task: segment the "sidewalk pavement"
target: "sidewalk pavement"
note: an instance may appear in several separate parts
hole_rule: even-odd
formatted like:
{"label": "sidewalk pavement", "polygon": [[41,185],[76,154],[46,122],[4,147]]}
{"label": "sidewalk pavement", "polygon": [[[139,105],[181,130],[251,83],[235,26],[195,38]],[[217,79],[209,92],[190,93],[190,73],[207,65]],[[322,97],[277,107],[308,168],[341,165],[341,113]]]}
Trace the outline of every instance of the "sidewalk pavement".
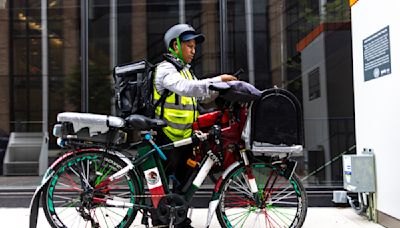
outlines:
{"label": "sidewalk pavement", "polygon": [[[308,213],[303,228],[356,228],[383,228],[383,226],[370,221],[363,217],[358,215],[350,208],[326,208],[314,207],[312,208],[308,208]],[[0,215],[1,227],[24,228],[29,227],[29,208],[0,208]],[[192,227],[204,227],[207,216],[207,209],[194,209],[192,215]],[[50,226],[47,222],[42,209],[40,209],[37,228],[50,228]],[[217,218],[214,216],[210,227],[215,228],[220,227]],[[140,217],[136,217],[134,224],[130,227],[144,227],[140,222]]]}

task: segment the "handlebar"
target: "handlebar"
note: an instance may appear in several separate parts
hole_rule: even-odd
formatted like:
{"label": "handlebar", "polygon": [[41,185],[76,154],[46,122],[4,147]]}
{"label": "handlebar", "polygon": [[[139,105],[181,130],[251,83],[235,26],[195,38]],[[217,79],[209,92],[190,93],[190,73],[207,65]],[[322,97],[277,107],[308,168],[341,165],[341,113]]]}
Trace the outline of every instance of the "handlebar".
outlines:
{"label": "handlebar", "polygon": [[[172,146],[176,148],[177,147],[179,147],[187,145],[194,143],[196,144],[203,141],[207,140],[209,135],[214,133],[210,132],[211,133],[204,133],[200,131],[196,131],[194,135],[188,138],[173,142],[173,143],[161,146],[161,148]],[[158,153],[163,160],[167,160],[167,158],[166,156],[157,144],[153,141],[152,136],[150,133],[146,133],[144,137],[153,147]]]}
{"label": "handlebar", "polygon": [[[191,137],[177,141],[176,141],[172,143],[173,147],[179,147],[187,145],[194,143],[198,143],[198,142],[207,140],[208,137],[210,133],[204,133],[200,131],[196,131],[194,135]],[[152,140],[152,137],[150,133],[146,133],[144,137],[154,148],[158,153],[163,160],[167,160],[167,158],[166,156],[157,144]],[[171,145],[172,144],[169,144],[165,145],[160,147],[167,147]]]}
{"label": "handlebar", "polygon": [[174,142],[173,143],[174,147],[180,147],[186,145],[192,144],[193,143],[197,144],[198,142],[207,140],[210,133],[204,133],[200,131],[196,131],[194,135],[191,137]]}

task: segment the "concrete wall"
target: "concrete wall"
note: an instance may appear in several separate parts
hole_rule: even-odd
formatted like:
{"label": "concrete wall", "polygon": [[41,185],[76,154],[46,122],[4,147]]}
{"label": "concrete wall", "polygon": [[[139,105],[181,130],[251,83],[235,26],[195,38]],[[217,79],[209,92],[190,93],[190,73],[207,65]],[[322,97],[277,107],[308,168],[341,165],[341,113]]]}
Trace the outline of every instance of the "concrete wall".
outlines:
{"label": "concrete wall", "polygon": [[[337,30],[325,32],[325,54],[327,85],[328,112],[329,120],[329,128],[331,159],[338,156],[343,152],[347,150],[355,144],[354,127],[354,106],[352,60],[351,32],[350,28],[345,30]],[[342,180],[342,163],[339,161],[332,163],[329,168],[332,170],[332,180]]]}
{"label": "concrete wall", "polygon": [[9,107],[9,60],[8,62],[9,54],[9,36],[8,27],[9,29],[8,8],[3,8],[0,4],[0,108],[0,131],[9,132],[9,122],[10,118]]}
{"label": "concrete wall", "polygon": [[147,40],[147,17],[146,0],[137,0],[132,3],[132,44],[131,48],[132,52],[132,61],[136,61],[142,59],[147,58],[147,45],[148,47]]}
{"label": "concrete wall", "polygon": [[202,33],[206,36],[206,42],[201,44],[202,62],[202,68],[203,75],[212,74],[221,70],[218,68],[219,58],[219,35],[218,31],[219,31],[218,23],[215,22],[218,20],[218,9],[216,3],[205,0],[202,0],[202,4],[201,29]]}
{"label": "concrete wall", "polygon": [[[62,1],[63,13],[62,21],[63,37],[63,68],[65,80],[68,80],[72,75],[80,63],[80,34],[78,26],[80,25],[80,21],[79,8],[76,7],[81,3],[76,0],[66,0]],[[74,107],[74,105],[70,104],[66,98],[65,103],[65,110],[72,111],[80,110],[80,107]],[[54,118],[55,115],[48,114],[50,118]],[[48,100],[52,103],[52,98]]]}
{"label": "concrete wall", "polygon": [[[312,161],[316,159],[320,160],[324,157],[324,163],[327,163],[354,145],[354,114],[353,91],[351,42],[351,36],[350,29],[347,23],[342,23],[335,29],[329,29],[335,24],[326,24],[322,27],[326,28],[301,51],[302,65],[303,97],[304,121],[306,149],[310,151],[308,160]],[[342,177],[342,166],[340,162],[334,162],[324,170],[324,181],[341,181]],[[314,70],[319,67],[320,93],[320,97],[310,100],[309,95],[309,86],[310,88],[309,75]],[[312,169],[317,167],[309,167]],[[321,173],[318,178],[321,178]]]}
{"label": "concrete wall", "polygon": [[[302,64],[303,100],[303,108],[305,140],[305,146],[308,151],[321,151],[321,156],[325,159],[324,163],[328,162],[331,156],[330,157],[329,135],[328,112],[327,84],[325,56],[325,46],[324,31],[310,43],[301,53]],[[309,73],[317,68],[319,68],[320,86],[320,97],[309,101]],[[327,181],[331,181],[331,174],[330,170],[326,170],[324,179]]]}
{"label": "concrete wall", "polygon": [[[352,26],[354,87],[355,103],[356,134],[357,152],[360,154],[364,147],[373,149],[376,156],[377,192],[377,210],[397,219],[400,219],[400,196],[399,192],[400,186],[400,173],[398,170],[400,159],[399,141],[400,137],[400,107],[399,103],[400,93],[400,50],[400,22],[399,17],[400,1],[396,0],[360,0],[351,7]],[[385,76],[367,81],[364,80],[363,55],[363,40],[382,29],[389,25],[391,56],[391,73]]]}
{"label": "concrete wall", "polygon": [[275,86],[282,87],[282,83],[286,81],[286,65],[281,63],[286,61],[287,57],[286,54],[287,50],[285,25],[286,27],[286,15],[284,12],[285,8],[281,6],[283,5],[281,0],[269,0],[268,3],[267,16],[268,14],[267,22],[268,20],[269,39],[269,43],[271,63],[271,79],[272,85],[277,85]]}

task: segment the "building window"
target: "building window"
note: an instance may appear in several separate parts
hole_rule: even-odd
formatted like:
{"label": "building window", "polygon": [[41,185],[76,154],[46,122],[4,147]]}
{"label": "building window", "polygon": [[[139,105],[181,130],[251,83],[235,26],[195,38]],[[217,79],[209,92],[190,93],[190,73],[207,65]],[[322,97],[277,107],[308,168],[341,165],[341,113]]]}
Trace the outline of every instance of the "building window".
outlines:
{"label": "building window", "polygon": [[316,68],[309,73],[308,72],[309,90],[309,99],[310,101],[320,97],[320,78],[319,67]]}

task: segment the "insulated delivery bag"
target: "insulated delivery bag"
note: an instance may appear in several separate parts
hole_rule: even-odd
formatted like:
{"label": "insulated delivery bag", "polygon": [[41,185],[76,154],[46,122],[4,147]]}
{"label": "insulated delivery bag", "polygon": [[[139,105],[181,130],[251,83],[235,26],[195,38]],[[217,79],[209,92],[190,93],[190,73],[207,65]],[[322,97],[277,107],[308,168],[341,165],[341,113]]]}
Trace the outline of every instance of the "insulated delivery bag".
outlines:
{"label": "insulated delivery bag", "polygon": [[117,115],[124,118],[132,114],[139,114],[153,118],[156,105],[152,105],[153,87],[153,75],[156,66],[145,60],[141,60],[135,62],[116,66],[113,71],[115,98],[115,104]]}

